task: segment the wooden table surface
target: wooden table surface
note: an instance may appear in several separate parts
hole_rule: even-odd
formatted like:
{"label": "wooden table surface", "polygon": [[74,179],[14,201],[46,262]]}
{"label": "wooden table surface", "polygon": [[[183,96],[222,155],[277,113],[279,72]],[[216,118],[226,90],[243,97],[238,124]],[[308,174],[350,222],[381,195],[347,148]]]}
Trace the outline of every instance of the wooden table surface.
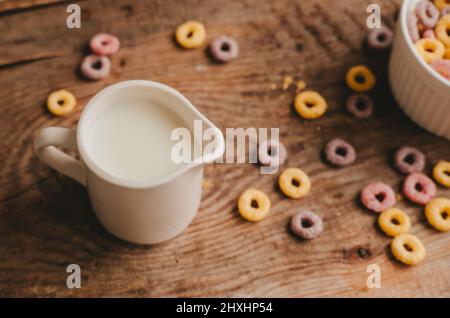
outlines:
{"label": "wooden table surface", "polygon": [[[364,48],[366,6],[373,1],[290,0],[237,0],[81,1],[82,28],[66,29],[66,6],[73,1],[2,1],[0,6],[0,296],[124,296],[128,297],[223,296],[246,294],[257,297],[361,296],[365,297],[450,296],[450,235],[437,232],[428,225],[423,215],[423,208],[402,200],[397,204],[411,216],[413,224],[411,232],[419,237],[427,248],[427,258],[416,267],[405,267],[392,258],[388,247],[390,240],[376,227],[376,216],[362,208],[358,200],[360,189],[370,181],[382,180],[399,192],[403,177],[392,168],[392,155],[397,147],[407,144],[420,148],[428,156],[427,174],[439,159],[450,159],[450,143],[419,128],[402,113],[391,95],[386,78],[388,53],[374,54]],[[291,200],[282,195],[276,185],[277,175],[260,175],[258,167],[251,164],[217,164],[208,166],[205,171],[207,182],[199,212],[192,224],[183,234],[165,243],[154,246],[137,246],[119,240],[107,233],[95,218],[84,187],[57,173],[38,160],[32,149],[34,136],[40,128],[50,126],[75,127],[86,102],[104,86],[126,79],[150,79],[168,84],[185,94],[195,106],[224,131],[226,127],[279,127],[281,139],[288,148],[289,156],[286,166],[299,166],[310,175],[313,186],[309,196],[301,200]],[[228,65],[213,64],[204,49],[182,50],[173,41],[175,26],[188,19],[202,20],[207,30],[207,41],[221,34],[231,35],[238,40],[241,50],[239,59]],[[374,118],[364,121],[353,119],[343,109],[349,92],[343,81],[346,70],[357,62],[367,64],[376,71],[379,83],[373,94],[376,104]],[[91,36],[101,31],[117,34],[122,44],[120,51],[112,57],[112,74],[105,80],[92,82],[82,78],[78,70]],[[282,88],[285,75],[304,80],[310,88],[321,92],[329,102],[329,110],[324,117],[314,121],[304,121],[291,109],[296,87]],[[273,204],[270,215],[258,224],[247,222],[237,214],[236,203],[239,194],[249,187],[259,188],[268,194]],[[324,218],[325,230],[320,237],[310,243],[297,239],[287,230],[290,217],[301,209],[312,209]],[[346,169],[336,169],[324,162],[320,152],[325,142],[334,137],[344,137],[355,145],[358,155],[356,163]],[[63,88],[73,91],[78,101],[75,111],[67,117],[53,117],[46,111],[45,102],[49,92]],[[382,9],[383,23],[393,29],[401,1],[377,0]],[[67,289],[66,284],[66,266],[73,263],[81,265],[82,289]],[[366,284],[368,264],[378,264],[381,268],[381,289],[369,289]],[[450,197],[450,191],[439,186],[439,195]]]}

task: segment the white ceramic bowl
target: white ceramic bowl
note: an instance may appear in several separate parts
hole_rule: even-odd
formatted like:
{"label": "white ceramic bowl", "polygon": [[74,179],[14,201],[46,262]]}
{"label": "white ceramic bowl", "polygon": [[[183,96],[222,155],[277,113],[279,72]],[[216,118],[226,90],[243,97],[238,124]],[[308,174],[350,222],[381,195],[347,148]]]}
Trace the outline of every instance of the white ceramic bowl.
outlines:
{"label": "white ceramic bowl", "polygon": [[407,16],[419,0],[404,0],[402,6],[397,24],[394,42],[389,64],[389,75],[390,85],[394,95],[398,103],[407,115],[418,124],[429,131],[437,135],[442,136],[450,140],[450,82],[444,78],[427,64],[417,52],[409,35],[407,25]]}

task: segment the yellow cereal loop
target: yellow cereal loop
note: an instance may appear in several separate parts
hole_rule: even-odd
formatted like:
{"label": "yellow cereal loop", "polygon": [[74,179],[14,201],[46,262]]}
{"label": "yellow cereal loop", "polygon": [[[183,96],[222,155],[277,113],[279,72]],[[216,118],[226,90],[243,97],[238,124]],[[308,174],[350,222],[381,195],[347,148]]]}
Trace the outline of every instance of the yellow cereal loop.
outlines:
{"label": "yellow cereal loop", "polygon": [[439,231],[446,232],[450,231],[450,199],[444,198],[435,198],[428,203],[425,208],[425,215],[430,225]]}
{"label": "yellow cereal loop", "polygon": [[440,59],[444,57],[445,51],[445,47],[439,40],[431,38],[424,38],[419,40],[415,43],[416,50],[418,51],[418,52],[428,64],[438,59]]}
{"label": "yellow cereal loop", "polygon": [[437,39],[441,41],[446,47],[450,47],[450,14],[443,16],[438,22],[435,28],[435,32]]}
{"label": "yellow cereal loop", "polygon": [[325,99],[318,93],[314,91],[305,91],[298,94],[295,99],[295,108],[298,114],[302,117],[306,119],[313,119],[321,117],[325,113],[327,109],[327,103]]}
{"label": "yellow cereal loop", "polygon": [[378,219],[378,224],[385,234],[392,237],[409,232],[411,226],[411,222],[409,217],[406,213],[399,209],[395,208],[391,208],[381,213]]}
{"label": "yellow cereal loop", "polygon": [[200,47],[205,41],[206,33],[204,26],[200,22],[194,21],[188,21],[177,27],[176,33],[176,39],[179,44],[183,47],[188,49]]}
{"label": "yellow cereal loop", "polygon": [[372,89],[376,83],[376,79],[374,75],[370,69],[363,65],[358,65],[351,67],[348,71],[346,75],[346,81],[348,86],[354,91],[360,93],[366,92]]}
{"label": "yellow cereal loop", "polygon": [[399,261],[407,265],[415,265],[424,259],[426,252],[425,247],[419,239],[413,235],[409,234],[402,234],[397,236],[392,240],[391,245],[391,250],[394,257]]}
{"label": "yellow cereal loop", "polygon": [[450,5],[450,2],[447,0],[434,0],[435,6],[440,10],[444,9],[447,5]]}
{"label": "yellow cereal loop", "polygon": [[50,112],[56,116],[60,116],[65,115],[71,112],[74,108],[76,104],[76,100],[73,94],[66,90],[60,90],[52,92],[48,97],[47,102],[47,107]]}
{"label": "yellow cereal loop", "polygon": [[259,190],[251,188],[241,194],[238,200],[238,209],[241,216],[247,220],[254,222],[259,221],[265,218],[268,214],[270,210],[271,204],[270,200],[266,194]]}
{"label": "yellow cereal loop", "polygon": [[291,198],[297,199],[303,197],[308,194],[311,188],[311,183],[309,178],[307,174],[300,169],[296,168],[288,168],[282,172],[279,178],[279,184],[280,188],[285,195]]}
{"label": "yellow cereal loop", "polygon": [[433,171],[433,178],[440,184],[446,187],[450,188],[450,162],[448,161],[440,161],[434,166]]}

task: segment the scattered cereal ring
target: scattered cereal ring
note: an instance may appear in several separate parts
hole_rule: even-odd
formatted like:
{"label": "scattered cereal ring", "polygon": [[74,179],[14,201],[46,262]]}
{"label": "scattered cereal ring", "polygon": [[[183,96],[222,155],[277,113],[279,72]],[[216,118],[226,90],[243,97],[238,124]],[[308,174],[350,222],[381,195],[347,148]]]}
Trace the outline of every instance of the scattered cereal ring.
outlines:
{"label": "scattered cereal ring", "polygon": [[295,101],[295,108],[298,114],[302,117],[306,119],[315,119],[320,117],[326,112],[327,108],[327,103],[325,99],[318,93],[314,91],[303,91],[296,96]]}
{"label": "scattered cereal ring", "polygon": [[436,39],[425,38],[418,40],[415,44],[415,46],[418,52],[428,64],[436,60],[443,58],[443,57],[445,53],[445,48],[443,44],[438,40]]}
{"label": "scattered cereal ring", "polygon": [[360,198],[364,206],[370,210],[377,212],[381,212],[388,209],[395,205],[396,201],[396,196],[394,192],[391,187],[381,182],[374,182],[376,183],[371,183],[365,186],[361,193]]}
{"label": "scattered cereal ring", "polygon": [[212,41],[210,45],[210,51],[213,58],[219,62],[226,63],[231,61],[237,58],[239,54],[239,48],[238,44],[235,39],[228,36],[219,36]]}
{"label": "scattered cereal ring", "polygon": [[397,150],[394,156],[394,165],[401,173],[408,174],[415,172],[420,172],[424,170],[425,164],[425,155],[421,151],[416,148],[408,146],[404,146]]}
{"label": "scattered cereal ring", "polygon": [[413,43],[417,42],[420,38],[420,35],[418,27],[418,19],[415,13],[415,12],[412,11],[407,17],[407,25],[409,34],[411,39]]}
{"label": "scattered cereal ring", "polygon": [[346,81],[348,86],[353,90],[359,93],[367,92],[373,88],[376,82],[375,76],[373,74],[370,69],[365,66],[361,65],[352,66],[348,71],[346,75]]}
{"label": "scattered cereal ring", "polygon": [[282,165],[285,161],[287,157],[287,152],[285,147],[282,143],[272,139],[265,141],[261,142],[258,148],[258,159],[261,164],[265,166],[277,167]]}
{"label": "scattered cereal ring", "polygon": [[440,10],[444,9],[444,8],[450,4],[448,0],[434,0],[435,6]]}
{"label": "scattered cereal ring", "polygon": [[300,169],[296,168],[288,168],[282,172],[279,178],[279,184],[280,188],[284,194],[291,198],[297,199],[303,197],[309,193],[311,187],[311,183],[309,178],[305,172]]}
{"label": "scattered cereal ring", "polygon": [[427,38],[434,39],[436,38],[434,31],[435,30],[429,29],[427,29],[423,34],[423,38]]}
{"label": "scattered cereal ring", "polygon": [[429,223],[436,229],[443,232],[447,232],[450,231],[450,200],[446,198],[435,198],[429,202],[426,206],[425,211],[425,215]]}
{"label": "scattered cereal ring", "polygon": [[361,119],[366,119],[372,116],[373,112],[373,102],[371,98],[367,95],[363,94],[353,94],[348,97],[346,104],[347,111],[355,117]]}
{"label": "scattered cereal ring", "polygon": [[321,217],[314,213],[309,211],[303,211],[296,214],[292,217],[290,224],[292,232],[302,238],[310,240],[318,236],[323,230],[323,222]]}
{"label": "scattered cereal ring", "polygon": [[429,1],[423,0],[416,4],[416,14],[420,22],[427,28],[433,28],[436,24],[439,19],[440,14],[438,9],[431,3]]}
{"label": "scattered cereal ring", "polygon": [[438,22],[435,29],[435,32],[437,39],[441,41],[446,47],[450,47],[450,34],[449,36],[450,30],[450,15],[444,15]]}
{"label": "scattered cereal ring", "polygon": [[449,80],[450,80],[450,60],[444,60],[440,59],[442,60],[437,60],[433,61],[430,65],[433,69],[445,78]]}
{"label": "scattered cereal ring", "polygon": [[367,38],[367,43],[369,47],[375,50],[383,50],[388,48],[391,47],[393,40],[393,35],[392,31],[387,28],[382,27],[384,28],[377,28],[373,29],[368,33]]}
{"label": "scattered cereal ring", "polygon": [[238,200],[238,209],[241,216],[247,220],[254,222],[259,221],[265,218],[268,214],[270,210],[271,203],[267,195],[261,191],[253,188],[250,188],[241,194]]}
{"label": "scattered cereal ring", "polygon": [[392,237],[409,232],[411,226],[411,222],[409,217],[406,213],[399,209],[395,208],[390,208],[390,209],[383,211],[380,215],[378,219],[378,224],[385,234]]}
{"label": "scattered cereal ring", "polygon": [[394,257],[399,261],[407,265],[415,265],[424,259],[426,252],[425,247],[419,239],[413,235],[405,233],[397,236],[392,240],[391,245],[391,250]]}
{"label": "scattered cereal ring", "polygon": [[440,184],[448,188],[450,188],[450,162],[448,161],[440,161],[434,166],[433,171],[433,176],[436,181]]}
{"label": "scattered cereal ring", "polygon": [[100,56],[111,55],[115,54],[120,48],[120,43],[119,39],[115,36],[110,34],[104,33],[100,33],[92,37],[90,41],[90,48],[95,54]]}
{"label": "scattered cereal ring", "polygon": [[47,107],[50,112],[55,115],[58,116],[66,115],[72,111],[76,105],[76,100],[73,94],[66,90],[59,90],[53,92],[48,96],[47,103]]}
{"label": "scattered cereal ring", "polygon": [[356,152],[353,146],[345,140],[336,138],[329,141],[325,148],[325,154],[328,161],[333,164],[341,167],[346,166],[351,164],[355,161],[356,157]]}
{"label": "scattered cereal ring", "polygon": [[177,42],[183,47],[188,49],[200,47],[205,41],[206,33],[204,26],[200,22],[194,21],[188,21],[178,26],[175,34]]}
{"label": "scattered cereal ring", "polygon": [[104,56],[98,56],[93,54],[85,57],[81,65],[81,71],[84,76],[90,79],[94,80],[98,80],[106,78],[109,75],[111,67],[111,63],[108,57]]}
{"label": "scattered cereal ring", "polygon": [[419,172],[415,172],[408,175],[405,180],[403,186],[403,194],[411,201],[417,204],[423,205],[429,202],[436,195],[437,191],[436,187],[433,181],[425,175]]}

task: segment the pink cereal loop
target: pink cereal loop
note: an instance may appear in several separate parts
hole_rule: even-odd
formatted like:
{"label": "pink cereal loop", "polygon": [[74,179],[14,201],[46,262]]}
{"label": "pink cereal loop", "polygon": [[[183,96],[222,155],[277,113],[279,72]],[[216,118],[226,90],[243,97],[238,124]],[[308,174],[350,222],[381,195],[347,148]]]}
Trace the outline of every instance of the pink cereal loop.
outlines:
{"label": "pink cereal loop", "polygon": [[103,56],[108,55],[113,55],[118,51],[120,47],[120,43],[119,39],[115,36],[110,34],[104,33],[100,33],[92,37],[90,41],[90,47],[93,52],[97,55]]}
{"label": "pink cereal loop", "polygon": [[431,67],[441,75],[448,80],[450,80],[450,60],[439,59],[434,61],[430,64]]}
{"label": "pink cereal loop", "polygon": [[403,194],[411,201],[417,204],[424,205],[428,203],[432,199],[436,196],[437,190],[436,186],[432,180],[425,175],[421,173],[415,172],[417,173],[412,173],[406,177],[403,186]]}
{"label": "pink cereal loop", "polygon": [[422,37],[425,38],[435,39],[436,37],[433,29],[428,29],[424,32]]}
{"label": "pink cereal loop", "polygon": [[272,139],[265,141],[261,142],[258,148],[258,159],[260,163],[264,166],[268,166],[277,167],[283,165],[283,164],[287,158],[287,151],[285,147],[282,143]]}
{"label": "pink cereal loop", "polygon": [[396,201],[396,197],[394,192],[391,187],[381,182],[374,182],[376,183],[371,183],[365,186],[361,193],[360,198],[364,206],[370,210],[380,213],[395,205]]}
{"label": "pink cereal loop", "polygon": [[109,75],[111,67],[111,63],[108,57],[104,56],[99,56],[93,54],[86,56],[82,62],[81,67],[81,71],[84,76],[90,79],[94,80],[98,80],[106,78]]}
{"label": "pink cereal loop", "polygon": [[417,42],[419,40],[420,36],[418,26],[418,19],[414,11],[411,11],[407,18],[407,25],[409,34],[413,43]]}

